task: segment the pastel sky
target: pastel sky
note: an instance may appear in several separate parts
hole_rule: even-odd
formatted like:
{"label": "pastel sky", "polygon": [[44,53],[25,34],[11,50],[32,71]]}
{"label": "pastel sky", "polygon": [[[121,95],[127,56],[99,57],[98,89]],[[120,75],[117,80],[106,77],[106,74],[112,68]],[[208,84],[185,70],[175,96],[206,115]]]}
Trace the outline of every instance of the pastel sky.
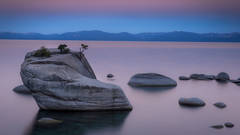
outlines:
{"label": "pastel sky", "polygon": [[203,33],[206,32],[240,32],[240,0],[0,0],[0,31],[19,32],[29,32],[52,33],[60,33],[72,31],[89,30],[101,30],[109,32],[129,32],[133,33],[146,32],[157,32],[180,31],[187,31]]}

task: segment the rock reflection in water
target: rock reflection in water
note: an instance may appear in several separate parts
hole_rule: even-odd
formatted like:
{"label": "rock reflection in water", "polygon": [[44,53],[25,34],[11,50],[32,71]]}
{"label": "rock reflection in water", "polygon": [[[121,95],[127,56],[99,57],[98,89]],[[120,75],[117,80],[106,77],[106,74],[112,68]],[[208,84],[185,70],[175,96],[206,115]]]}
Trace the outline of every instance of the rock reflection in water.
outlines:
{"label": "rock reflection in water", "polygon": [[[85,134],[90,131],[95,131],[104,129],[113,131],[114,130],[119,131],[124,123],[124,122],[128,115],[129,111],[116,111],[96,112],[63,112],[43,111],[39,111],[36,119],[31,130],[28,135],[64,135],[68,134],[75,135]],[[41,125],[37,123],[37,120],[44,117],[47,117],[63,121],[61,124],[51,125]]]}

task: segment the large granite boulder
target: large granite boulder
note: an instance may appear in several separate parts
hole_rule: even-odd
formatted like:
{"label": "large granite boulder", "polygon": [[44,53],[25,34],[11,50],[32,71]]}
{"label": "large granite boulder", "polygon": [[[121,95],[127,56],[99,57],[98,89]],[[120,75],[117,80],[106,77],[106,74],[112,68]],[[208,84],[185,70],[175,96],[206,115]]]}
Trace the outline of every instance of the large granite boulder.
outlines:
{"label": "large granite boulder", "polygon": [[115,85],[101,82],[97,80],[95,75],[92,69],[87,60],[83,54],[78,52],[70,52],[66,54],[60,54],[59,49],[49,49],[51,56],[49,57],[35,57],[34,55],[35,51],[27,53],[27,54],[23,63],[21,66],[21,77],[24,85],[30,89],[34,98],[41,109],[48,110],[66,110],[85,111],[108,110],[128,110],[132,109],[132,107],[124,93],[120,87]]}
{"label": "large granite boulder", "polygon": [[137,74],[131,77],[130,81],[128,83],[130,86],[135,87],[162,87],[175,86],[177,85],[176,81],[170,78],[163,75],[158,74],[154,73],[140,73],[138,74]]}

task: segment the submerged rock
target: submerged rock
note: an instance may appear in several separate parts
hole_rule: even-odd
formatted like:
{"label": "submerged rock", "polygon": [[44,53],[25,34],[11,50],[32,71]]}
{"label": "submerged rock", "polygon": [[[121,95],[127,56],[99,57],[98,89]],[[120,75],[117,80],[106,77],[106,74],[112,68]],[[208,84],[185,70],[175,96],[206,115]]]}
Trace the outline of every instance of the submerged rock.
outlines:
{"label": "submerged rock", "polygon": [[179,80],[190,80],[190,78],[185,76],[181,76],[180,75]]}
{"label": "submerged rock", "polygon": [[112,74],[107,74],[107,78],[113,78],[115,76]]}
{"label": "submerged rock", "polygon": [[224,72],[222,72],[218,74],[216,78],[218,81],[222,81],[225,82],[229,80],[230,80],[230,78],[228,74]]}
{"label": "submerged rock", "polygon": [[170,78],[163,75],[162,75],[155,73],[140,73],[138,74],[137,74],[131,77],[130,81],[127,83],[131,86],[136,87],[162,87],[175,86],[177,85],[176,81]]}
{"label": "submerged rock", "polygon": [[233,128],[234,126],[234,124],[230,122],[227,122],[223,125],[225,125],[225,127],[229,128]]}
{"label": "submerged rock", "polygon": [[225,108],[226,106],[226,104],[222,102],[218,102],[213,105],[219,108]]}
{"label": "submerged rock", "polygon": [[50,118],[42,118],[36,121],[39,123],[37,124],[46,125],[58,124],[62,123],[62,121]]}
{"label": "submerged rock", "polygon": [[124,93],[122,89],[118,86],[111,84],[101,82],[97,80],[95,75],[92,69],[87,60],[83,54],[78,52],[72,52],[65,54],[60,54],[59,49],[50,49],[51,55],[50,57],[34,57],[34,51],[27,54],[23,63],[21,66],[21,77],[24,84],[26,86],[31,90],[32,94],[38,105],[41,109],[48,110],[66,110],[85,111],[108,110],[131,110],[132,107]]}
{"label": "submerged rock", "polygon": [[240,79],[239,81],[240,77],[238,80],[230,80],[230,82],[231,82],[239,86],[240,86]]}
{"label": "submerged rock", "polygon": [[14,92],[22,94],[31,94],[31,92],[27,87],[23,85],[20,85],[16,87],[13,89]]}
{"label": "submerged rock", "polygon": [[240,83],[240,80],[230,80],[230,82],[238,84],[236,83]]}
{"label": "submerged rock", "polygon": [[198,98],[194,97],[192,98],[180,98],[178,102],[179,102],[180,105],[189,106],[196,107],[200,106],[204,106],[205,104],[206,103],[202,100]]}
{"label": "submerged rock", "polygon": [[216,129],[221,129],[225,127],[222,125],[214,125],[210,127]]}

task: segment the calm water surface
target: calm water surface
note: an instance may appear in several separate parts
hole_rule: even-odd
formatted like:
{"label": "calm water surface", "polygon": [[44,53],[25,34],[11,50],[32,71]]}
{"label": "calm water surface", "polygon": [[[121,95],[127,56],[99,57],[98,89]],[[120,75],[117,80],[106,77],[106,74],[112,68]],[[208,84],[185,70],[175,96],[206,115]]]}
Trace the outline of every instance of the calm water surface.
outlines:
{"label": "calm water surface", "polygon": [[[240,133],[240,109],[239,105],[240,99],[240,86],[230,83],[224,84],[220,84],[214,81],[179,81],[178,75],[189,75],[193,73],[197,73],[216,74],[222,71],[229,73],[232,79],[240,78],[240,43],[213,43],[157,42],[131,42],[75,41],[52,41],[0,40],[0,56],[1,68],[0,73],[1,77],[0,94],[0,135],[65,135],[170,135],[236,135]],[[19,73],[20,71],[20,65],[23,61],[25,54],[30,50],[39,48],[40,46],[55,47],[61,43],[67,43],[72,49],[77,50],[81,43],[85,43],[89,45],[89,50],[86,51],[86,55],[99,80],[120,85],[132,104],[134,108],[131,112],[113,112],[69,113],[41,112],[31,96],[25,96],[14,93],[12,89],[16,86],[22,83]],[[143,72],[154,72],[166,75],[178,81],[178,87],[165,90],[153,90],[135,89],[128,86],[127,83],[130,77],[136,73]],[[198,97],[203,99],[207,103],[205,107],[192,109],[179,106],[177,101],[181,97]],[[40,127],[34,124],[37,118],[45,116],[66,120],[63,124],[52,127]],[[229,129],[226,128],[219,130],[212,129],[208,127],[215,124],[222,124],[229,121],[235,124],[235,128]],[[223,109],[216,108],[212,104],[219,101],[227,103],[227,108]],[[109,73],[115,74],[115,80],[108,80],[105,76]]]}

